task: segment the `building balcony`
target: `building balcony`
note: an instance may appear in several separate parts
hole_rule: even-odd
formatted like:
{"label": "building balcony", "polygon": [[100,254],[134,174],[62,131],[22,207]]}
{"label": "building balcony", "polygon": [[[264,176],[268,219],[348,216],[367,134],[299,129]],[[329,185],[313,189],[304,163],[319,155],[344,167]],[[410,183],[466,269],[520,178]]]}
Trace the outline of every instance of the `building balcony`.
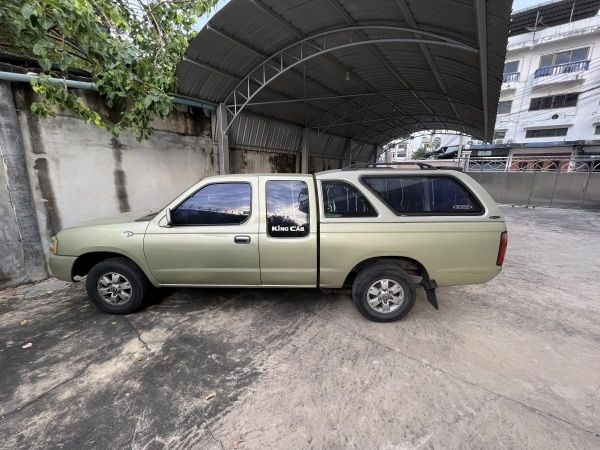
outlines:
{"label": "building balcony", "polygon": [[501,86],[501,90],[505,92],[514,91],[516,90],[520,79],[520,75],[519,71],[514,73],[507,73],[503,75],[502,85]]}
{"label": "building balcony", "polygon": [[515,72],[513,73],[505,73],[503,76],[503,83],[508,83],[515,82],[519,81],[520,77],[520,72]]}
{"label": "building balcony", "polygon": [[585,78],[586,72],[589,68],[590,64],[590,60],[582,61],[556,65],[541,68],[536,70],[534,74],[534,87],[541,86],[545,86],[557,84],[570,84],[576,82],[582,82]]}

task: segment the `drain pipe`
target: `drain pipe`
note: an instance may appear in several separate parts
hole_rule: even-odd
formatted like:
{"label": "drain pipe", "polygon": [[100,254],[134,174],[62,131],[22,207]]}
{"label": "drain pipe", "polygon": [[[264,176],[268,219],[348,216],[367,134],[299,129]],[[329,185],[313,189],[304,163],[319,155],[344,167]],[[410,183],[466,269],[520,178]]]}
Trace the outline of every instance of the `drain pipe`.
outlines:
{"label": "drain pipe", "polygon": [[[98,91],[98,87],[95,83],[72,80],[61,78],[52,78],[48,78],[51,83],[61,84],[73,89],[80,89],[85,90]],[[185,97],[177,96],[172,96],[173,100],[175,104],[190,106],[205,109],[212,111],[216,111],[216,105],[211,103],[201,101]],[[0,80],[3,80],[11,82],[24,82],[29,83],[39,76],[35,74],[25,74],[1,71],[0,72]]]}

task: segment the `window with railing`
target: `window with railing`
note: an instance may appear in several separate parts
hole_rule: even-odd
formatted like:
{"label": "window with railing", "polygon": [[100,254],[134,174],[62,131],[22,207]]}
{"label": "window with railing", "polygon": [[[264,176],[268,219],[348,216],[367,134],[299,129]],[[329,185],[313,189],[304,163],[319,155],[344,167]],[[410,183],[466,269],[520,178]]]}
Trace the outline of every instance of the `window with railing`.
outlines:
{"label": "window with railing", "polygon": [[519,72],[515,72],[513,73],[507,73],[503,74],[503,83],[507,83],[519,81],[520,75],[520,73]]}
{"label": "window with railing", "polygon": [[519,81],[520,74],[519,71],[519,61],[512,61],[506,63],[504,68],[503,77],[503,83]]}
{"label": "window with railing", "polygon": [[534,78],[579,72],[588,70],[590,62],[588,59],[589,47],[586,47],[577,49],[545,55],[541,56],[539,68],[535,71]]}

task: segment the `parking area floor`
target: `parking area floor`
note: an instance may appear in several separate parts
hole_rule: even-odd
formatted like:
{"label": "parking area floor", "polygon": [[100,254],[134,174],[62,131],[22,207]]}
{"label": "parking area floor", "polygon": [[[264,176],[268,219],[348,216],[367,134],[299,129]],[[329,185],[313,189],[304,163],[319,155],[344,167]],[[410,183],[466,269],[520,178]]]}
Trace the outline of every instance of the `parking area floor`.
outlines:
{"label": "parking area floor", "polygon": [[430,448],[600,448],[600,214],[578,211],[504,208],[511,236],[504,273],[486,285],[439,289],[440,312],[430,307],[421,291],[413,312],[399,323],[379,324],[365,321],[345,294],[324,295],[315,290],[182,290],[168,292],[143,311],[131,316],[108,316],[88,304],[82,284],[50,281],[0,292],[0,448],[190,448],[213,449],[278,448],[370,448],[393,449]]}

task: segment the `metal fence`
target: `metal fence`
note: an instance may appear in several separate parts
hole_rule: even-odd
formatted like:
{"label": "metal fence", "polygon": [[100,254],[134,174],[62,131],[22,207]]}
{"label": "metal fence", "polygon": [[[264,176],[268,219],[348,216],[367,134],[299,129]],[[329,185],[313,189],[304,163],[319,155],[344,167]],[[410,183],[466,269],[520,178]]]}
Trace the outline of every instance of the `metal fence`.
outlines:
{"label": "metal fence", "polygon": [[600,210],[600,159],[566,158],[541,159],[509,157],[510,158],[466,158],[458,162],[464,170],[486,188],[490,194],[498,203],[519,205],[590,209]]}
{"label": "metal fence", "polygon": [[581,61],[562,64],[545,67],[536,70],[534,74],[534,78],[538,78],[543,77],[568,73],[574,73],[588,70],[590,65],[590,60],[584,60],[586,61]]}

